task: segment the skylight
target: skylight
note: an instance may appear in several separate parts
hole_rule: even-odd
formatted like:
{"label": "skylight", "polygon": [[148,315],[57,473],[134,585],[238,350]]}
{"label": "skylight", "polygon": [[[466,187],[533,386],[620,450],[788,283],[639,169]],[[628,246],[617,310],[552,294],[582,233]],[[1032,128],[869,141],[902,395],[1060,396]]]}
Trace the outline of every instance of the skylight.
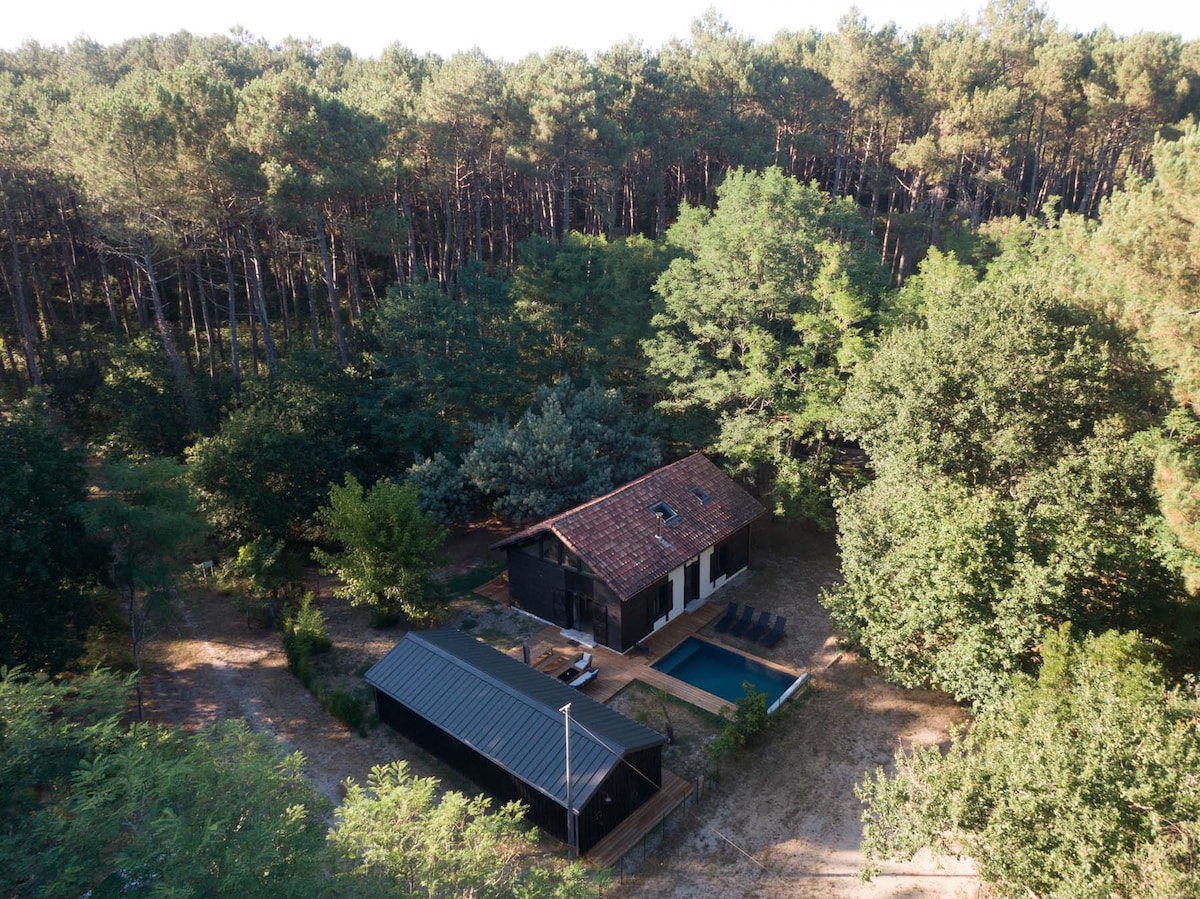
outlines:
{"label": "skylight", "polygon": [[689,492],[704,505],[708,505],[711,500],[710,496],[699,486],[694,486],[689,488]]}
{"label": "skylight", "polygon": [[679,513],[677,512],[664,502],[658,502],[650,507],[650,511],[657,515],[661,515],[663,523],[670,523],[679,517]]}

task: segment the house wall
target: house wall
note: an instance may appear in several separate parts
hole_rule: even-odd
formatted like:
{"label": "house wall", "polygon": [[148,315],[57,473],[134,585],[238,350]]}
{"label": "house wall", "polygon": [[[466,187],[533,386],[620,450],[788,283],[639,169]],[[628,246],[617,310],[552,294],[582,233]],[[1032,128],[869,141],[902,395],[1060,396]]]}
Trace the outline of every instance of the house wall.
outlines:
{"label": "house wall", "polygon": [[[567,837],[566,808],[382,691],[375,689],[376,705],[380,719],[437,757],[451,764],[500,801],[519,801],[528,807],[527,820],[565,843]],[[577,838],[580,852],[585,853],[651,796],[661,784],[661,745],[626,754],[623,763],[615,766],[586,804],[579,808],[577,816]]]}
{"label": "house wall", "polygon": [[[684,566],[681,565],[670,573],[668,577],[672,586],[672,608],[666,619],[673,618],[684,612],[685,602]],[[662,625],[655,623],[657,627]]]}
{"label": "house wall", "polygon": [[650,607],[664,578],[630,598],[621,604],[622,627],[619,646],[618,651],[625,652],[634,647],[639,641],[652,632],[654,623],[648,616]]}
{"label": "house wall", "polygon": [[380,719],[440,759],[450,764],[502,802],[518,800],[528,807],[527,819],[561,840],[566,841],[566,811],[564,806],[513,775],[500,766],[390,696],[375,688],[377,709]]}
{"label": "house wall", "polygon": [[623,763],[615,766],[584,807],[579,810],[578,823],[578,839],[580,852],[584,854],[655,793],[662,785],[661,764],[662,746],[655,746],[645,750],[627,753],[623,758]]}
{"label": "house wall", "polygon": [[511,547],[508,551],[509,594],[519,607],[546,620],[565,626],[565,622],[555,620],[552,596],[558,591],[565,591],[567,570],[554,562],[537,558]]}
{"label": "house wall", "polygon": [[[726,584],[730,578],[748,566],[750,547],[750,525],[746,525],[702,554],[701,581],[701,597],[706,598]],[[714,578],[712,574],[714,565],[718,565],[723,552],[724,558],[725,570]]]}
{"label": "house wall", "polygon": [[598,580],[593,582],[593,636],[598,644],[619,651],[622,644],[623,622],[623,605],[610,588]]}
{"label": "house wall", "polygon": [[701,558],[700,597],[705,600],[724,583],[724,578],[718,584],[714,584],[711,580],[709,574],[711,570],[711,561],[714,549],[710,547],[702,551]]}
{"label": "house wall", "polygon": [[[700,556],[700,599],[707,598],[727,583],[729,579],[747,567],[749,561],[750,529],[747,525],[716,545],[703,551]],[[685,564],[669,573],[668,578],[672,586],[672,606],[669,613],[656,619],[647,631],[640,634],[634,642],[653,632],[684,611],[685,605],[684,594]],[[724,551],[724,562],[727,570],[714,580],[711,575],[714,557],[719,558]],[[640,612],[644,617],[647,603],[653,602],[653,593],[658,585],[634,598],[641,600]]]}
{"label": "house wall", "polygon": [[[567,590],[592,596],[593,635],[597,644],[625,653],[646,636],[685,610],[685,565],[679,566],[662,579],[622,604],[607,586],[592,576],[576,572],[549,559],[542,559],[516,548],[507,550],[510,594],[519,607],[561,627],[571,626],[562,607],[562,599]],[[749,564],[751,526],[747,525],[716,545],[700,552],[699,599],[707,599]],[[652,620],[646,619],[663,582],[670,583],[671,605],[669,613]],[[722,556],[726,570],[713,577],[713,566],[721,563]]]}

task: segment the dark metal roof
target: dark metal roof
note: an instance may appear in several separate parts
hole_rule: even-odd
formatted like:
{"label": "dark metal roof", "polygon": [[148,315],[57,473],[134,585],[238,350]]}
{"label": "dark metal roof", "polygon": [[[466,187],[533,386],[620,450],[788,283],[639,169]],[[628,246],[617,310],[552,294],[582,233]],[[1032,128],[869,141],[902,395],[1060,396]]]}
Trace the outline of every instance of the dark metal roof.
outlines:
{"label": "dark metal roof", "polygon": [[[765,513],[765,508],[699,452],[684,459],[654,471],[603,496],[524,529],[494,544],[492,549],[505,549],[549,532],[560,538],[621,600],[629,598]],[[659,525],[654,509],[662,503],[677,515]]]}
{"label": "dark metal roof", "polygon": [[366,673],[366,681],[566,808],[564,716],[559,710],[568,703],[572,704],[571,763],[574,806],[580,809],[626,753],[665,743],[663,736],[525,664],[455,629],[410,633]]}

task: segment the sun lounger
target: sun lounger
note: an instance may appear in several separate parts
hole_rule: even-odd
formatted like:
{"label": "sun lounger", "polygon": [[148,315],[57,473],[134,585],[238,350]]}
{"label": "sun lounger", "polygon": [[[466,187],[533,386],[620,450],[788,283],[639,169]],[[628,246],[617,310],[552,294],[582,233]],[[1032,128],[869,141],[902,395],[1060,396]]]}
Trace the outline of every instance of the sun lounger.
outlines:
{"label": "sun lounger", "polygon": [[737,617],[738,609],[737,603],[731,602],[727,604],[724,615],[715,625],[715,630],[722,633],[726,632],[734,623]]}
{"label": "sun lounger", "polygon": [[732,626],[729,633],[735,636],[740,636],[750,627],[755,611],[753,607],[747,605],[743,610],[742,614],[737,623]]}
{"label": "sun lounger", "polygon": [[771,614],[768,610],[761,612],[757,622],[745,633],[745,639],[752,641],[757,641],[768,632],[770,624]]}
{"label": "sun lounger", "polygon": [[760,639],[761,644],[768,648],[772,647],[784,636],[786,627],[786,618],[781,615],[776,617],[772,630]]}
{"label": "sun lounger", "polygon": [[589,683],[597,677],[600,669],[593,668],[571,681],[568,685],[573,688],[578,689]]}

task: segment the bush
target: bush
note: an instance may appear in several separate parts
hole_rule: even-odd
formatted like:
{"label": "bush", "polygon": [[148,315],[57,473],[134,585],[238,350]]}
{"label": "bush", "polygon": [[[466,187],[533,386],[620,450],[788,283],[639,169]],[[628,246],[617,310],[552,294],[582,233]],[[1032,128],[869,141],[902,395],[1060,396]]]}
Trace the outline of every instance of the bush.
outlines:
{"label": "bush", "polygon": [[748,682],[743,682],[744,696],[737,700],[735,712],[731,714],[726,710],[722,712],[722,727],[716,738],[708,747],[707,751],[713,766],[717,767],[722,759],[748,744],[767,727],[768,719],[767,695]]}
{"label": "bush", "polygon": [[349,729],[356,732],[361,736],[366,736],[369,716],[364,694],[360,691],[352,691],[344,689],[338,689],[330,693],[320,697],[321,704],[331,715]]}
{"label": "bush", "polygon": [[282,642],[289,668],[307,688],[312,684],[312,656],[330,651],[332,643],[328,636],[324,617],[311,592],[305,595],[297,607],[284,618]]}
{"label": "bush", "polygon": [[393,626],[399,622],[400,616],[398,612],[393,608],[382,606],[372,606],[370,610],[369,621],[369,627],[378,630],[387,628]]}

